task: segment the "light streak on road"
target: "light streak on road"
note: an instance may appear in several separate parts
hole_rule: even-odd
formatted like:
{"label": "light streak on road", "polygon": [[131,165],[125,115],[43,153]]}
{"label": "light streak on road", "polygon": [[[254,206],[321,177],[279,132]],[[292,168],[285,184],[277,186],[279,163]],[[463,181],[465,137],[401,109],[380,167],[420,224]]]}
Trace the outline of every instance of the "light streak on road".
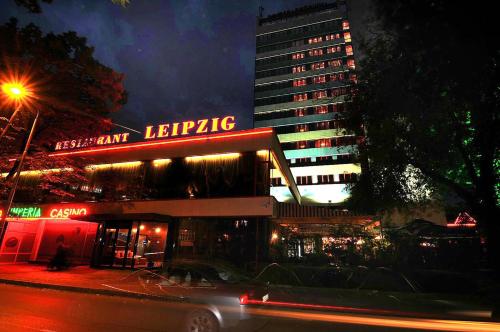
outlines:
{"label": "light streak on road", "polygon": [[269,308],[248,308],[247,313],[255,315],[284,318],[326,322],[345,324],[399,328],[417,329],[435,331],[477,332],[496,332],[500,331],[500,323],[453,320],[423,319],[417,318],[412,318],[392,317],[388,316],[382,317],[329,313],[321,313],[271,309]]}

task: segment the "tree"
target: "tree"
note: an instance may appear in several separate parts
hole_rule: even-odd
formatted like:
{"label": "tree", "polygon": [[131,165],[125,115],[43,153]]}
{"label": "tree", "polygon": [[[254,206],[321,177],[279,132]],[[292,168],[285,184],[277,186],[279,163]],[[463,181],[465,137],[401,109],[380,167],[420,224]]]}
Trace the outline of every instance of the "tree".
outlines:
{"label": "tree", "polygon": [[41,13],[42,11],[41,7],[41,2],[43,2],[48,3],[52,3],[53,0],[40,0],[42,1],[36,0],[14,0],[17,6],[25,7],[29,12],[34,13]]}
{"label": "tree", "polygon": [[[46,173],[40,185],[55,194],[60,195],[69,194],[64,189],[68,184],[67,180],[81,181],[83,175],[76,171],[82,168],[77,160],[47,158],[47,154],[53,147],[55,142],[80,137],[93,137],[110,127],[109,115],[119,110],[126,101],[126,92],[123,85],[124,76],[101,64],[93,56],[93,48],[86,44],[86,39],[78,36],[75,32],[67,32],[57,35],[51,33],[44,35],[39,28],[32,24],[19,28],[15,19],[11,19],[7,24],[0,26],[0,45],[10,45],[1,49],[0,60],[0,83],[16,80],[24,80],[32,92],[30,102],[22,106],[9,131],[0,144],[0,169],[13,174],[17,167],[16,163],[9,161],[9,157],[19,153],[24,144],[27,129],[32,125],[34,110],[40,110],[40,121],[30,151],[30,157],[22,169],[51,169],[72,170],[56,175]],[[9,102],[3,93],[0,100],[0,114],[5,118],[10,118],[16,106]],[[6,191],[10,188],[9,176],[0,183],[0,191]],[[68,173],[69,178],[65,177],[63,173]]]}
{"label": "tree", "polygon": [[371,209],[396,207],[438,199],[460,205],[471,211],[488,241],[488,249],[491,263],[500,268],[499,174],[500,170],[499,139],[499,108],[500,100],[499,62],[500,50],[497,36],[491,36],[496,30],[495,9],[488,3],[463,6],[453,1],[413,0],[408,1],[381,0],[374,2],[376,32],[362,42],[360,47],[363,57],[360,62],[359,83],[346,116],[351,124],[364,123],[364,127],[355,129],[365,132],[367,136],[360,149],[361,158],[370,166],[352,190],[351,205],[360,208]]}
{"label": "tree", "polygon": [[[41,3],[43,2],[49,4],[53,2],[53,0],[14,0],[17,5],[25,8],[31,13],[35,13],[37,14],[42,13]],[[127,7],[130,3],[130,0],[111,0],[112,4],[117,4],[123,7]]]}

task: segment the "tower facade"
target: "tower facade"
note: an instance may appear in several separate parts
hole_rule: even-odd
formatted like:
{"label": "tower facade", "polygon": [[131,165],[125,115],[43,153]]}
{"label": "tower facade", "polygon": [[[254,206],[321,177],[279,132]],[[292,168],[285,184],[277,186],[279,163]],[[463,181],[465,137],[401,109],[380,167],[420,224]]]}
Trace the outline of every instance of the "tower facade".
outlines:
{"label": "tower facade", "polygon": [[[356,137],[345,129],[342,113],[346,106],[352,85],[356,82],[355,65],[351,35],[346,6],[340,2],[333,2],[304,7],[259,18],[257,24],[254,103],[254,127],[273,127],[278,136],[283,150],[300,190],[303,203],[318,204],[341,204],[348,196],[347,186],[358,178],[361,168],[356,159],[357,148]],[[281,201],[292,201],[284,182],[277,171],[272,177],[271,194]]]}

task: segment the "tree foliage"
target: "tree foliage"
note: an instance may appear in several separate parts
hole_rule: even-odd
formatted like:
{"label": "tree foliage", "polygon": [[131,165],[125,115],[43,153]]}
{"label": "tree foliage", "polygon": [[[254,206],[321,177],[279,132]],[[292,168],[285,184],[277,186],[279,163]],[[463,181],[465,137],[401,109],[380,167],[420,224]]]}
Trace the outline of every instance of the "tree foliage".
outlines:
{"label": "tree foliage", "polygon": [[42,11],[41,6],[41,2],[50,3],[54,0],[40,0],[42,1],[36,0],[14,0],[17,5],[23,7],[25,7],[29,12],[34,13],[41,13]]}
{"label": "tree foliage", "polygon": [[[363,56],[360,62],[359,81],[348,116],[351,123],[363,123],[367,137],[361,149],[361,157],[369,166],[358,185],[352,187],[354,206],[367,208],[400,206],[432,199],[452,200],[473,212],[483,228],[492,234],[491,226],[498,230],[498,205],[500,161],[499,148],[499,106],[500,98],[499,63],[500,50],[497,36],[493,35],[496,23],[493,5],[488,3],[463,5],[447,0],[413,0],[407,1],[382,0],[374,2],[375,32],[361,43],[360,51]],[[365,198],[367,193],[374,203],[370,206]]]}
{"label": "tree foliage", "polygon": [[[38,14],[42,13],[41,3],[45,3],[49,4],[53,2],[53,0],[14,0],[17,5],[25,8],[29,11],[27,12]],[[115,4],[119,5],[125,8],[126,7],[130,4],[130,0],[111,0],[112,3]]]}
{"label": "tree foliage", "polygon": [[[55,142],[76,137],[92,137],[109,128],[110,124],[108,117],[114,112],[118,111],[126,101],[126,92],[123,85],[124,76],[98,62],[93,56],[94,49],[86,44],[86,39],[71,31],[60,34],[43,34],[39,28],[32,24],[20,28],[15,19],[11,19],[7,24],[0,26],[0,45],[9,45],[0,50],[0,81],[5,82],[11,80],[24,79],[32,91],[29,103],[22,105],[13,127],[9,129],[7,137],[2,138],[0,149],[3,156],[0,162],[0,169],[12,171],[16,168],[7,157],[20,153],[33,120],[35,111],[40,110],[40,119],[32,145],[25,169],[77,168],[75,161],[63,160],[55,161],[47,157],[47,152],[51,150]],[[15,106],[7,100],[3,93],[0,102],[0,114],[7,119],[13,113]],[[55,193],[62,193],[59,185],[55,185],[57,179],[64,182],[60,176],[42,184]],[[3,181],[0,185],[4,190],[9,187],[9,181]],[[1,128],[6,123],[0,123]]]}

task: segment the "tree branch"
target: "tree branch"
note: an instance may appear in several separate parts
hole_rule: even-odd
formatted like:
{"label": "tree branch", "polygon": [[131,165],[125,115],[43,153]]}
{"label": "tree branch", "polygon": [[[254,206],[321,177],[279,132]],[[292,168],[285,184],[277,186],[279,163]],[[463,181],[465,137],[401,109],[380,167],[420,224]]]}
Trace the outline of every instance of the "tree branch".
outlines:
{"label": "tree branch", "polygon": [[446,177],[434,171],[429,169],[422,164],[414,160],[410,162],[414,167],[418,168],[423,174],[436,181],[450,188],[467,202],[472,205],[476,204],[475,203],[475,198],[471,191],[468,190],[457,183]]}

